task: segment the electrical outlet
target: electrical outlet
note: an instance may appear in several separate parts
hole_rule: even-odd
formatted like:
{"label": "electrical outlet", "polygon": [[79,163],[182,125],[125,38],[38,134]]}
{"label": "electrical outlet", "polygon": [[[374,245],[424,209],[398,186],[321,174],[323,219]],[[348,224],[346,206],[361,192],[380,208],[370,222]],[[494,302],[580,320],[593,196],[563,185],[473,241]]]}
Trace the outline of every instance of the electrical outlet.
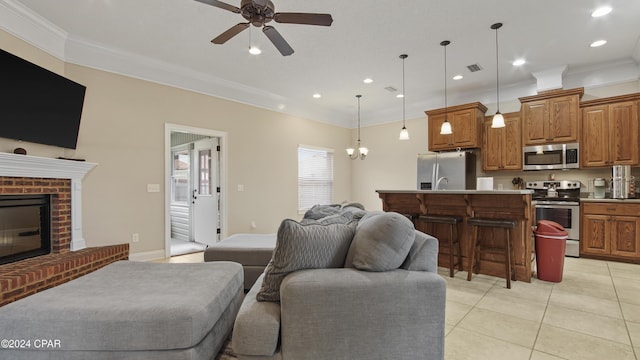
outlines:
{"label": "electrical outlet", "polygon": [[133,233],[131,239],[133,243],[139,242],[139,233]]}

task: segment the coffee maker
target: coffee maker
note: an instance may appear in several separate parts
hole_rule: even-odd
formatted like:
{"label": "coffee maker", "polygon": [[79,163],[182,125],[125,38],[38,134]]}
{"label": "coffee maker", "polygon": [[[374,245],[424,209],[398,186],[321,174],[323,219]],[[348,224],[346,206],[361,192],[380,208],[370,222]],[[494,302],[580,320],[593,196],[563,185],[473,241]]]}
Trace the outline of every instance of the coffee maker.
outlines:
{"label": "coffee maker", "polygon": [[605,194],[607,186],[606,181],[604,178],[596,178],[592,180],[593,184],[593,197],[597,199],[601,199],[605,198]]}

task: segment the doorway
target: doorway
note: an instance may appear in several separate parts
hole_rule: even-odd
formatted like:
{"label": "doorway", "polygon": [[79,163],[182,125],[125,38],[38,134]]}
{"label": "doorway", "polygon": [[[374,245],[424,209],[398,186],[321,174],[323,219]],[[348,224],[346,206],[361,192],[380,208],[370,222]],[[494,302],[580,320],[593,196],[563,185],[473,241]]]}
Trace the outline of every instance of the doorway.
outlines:
{"label": "doorway", "polygon": [[225,190],[226,158],[226,133],[213,130],[166,124],[165,129],[165,179],[165,257],[185,254],[204,250],[207,244],[218,242],[226,233],[226,194]]}

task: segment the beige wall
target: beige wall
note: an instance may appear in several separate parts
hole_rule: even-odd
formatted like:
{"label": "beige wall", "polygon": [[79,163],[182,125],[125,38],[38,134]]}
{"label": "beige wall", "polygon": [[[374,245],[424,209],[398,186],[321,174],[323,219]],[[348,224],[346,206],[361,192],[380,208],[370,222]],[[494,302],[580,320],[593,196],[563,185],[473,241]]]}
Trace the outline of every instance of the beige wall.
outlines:
{"label": "beige wall", "polygon": [[[297,145],[302,144],[335,149],[339,155],[352,139],[350,130],[166,86],[62,62],[5,33],[0,32],[0,47],[8,51],[87,86],[77,151],[0,139],[0,151],[11,152],[17,146],[26,148],[30,155],[55,157],[61,156],[82,158],[99,165],[85,177],[83,185],[83,218],[84,234],[88,247],[130,242],[132,233],[140,233],[140,242],[131,244],[131,254],[164,250],[164,131],[165,123],[222,131],[228,133],[228,234],[243,232],[275,232],[282,218],[299,218],[297,211]],[[338,202],[351,198],[351,162],[345,157],[337,156],[334,166],[335,182],[334,200]],[[161,184],[161,193],[147,193],[149,183]],[[238,183],[244,185],[245,192],[237,192]],[[256,228],[251,230],[250,222],[255,220]]]}

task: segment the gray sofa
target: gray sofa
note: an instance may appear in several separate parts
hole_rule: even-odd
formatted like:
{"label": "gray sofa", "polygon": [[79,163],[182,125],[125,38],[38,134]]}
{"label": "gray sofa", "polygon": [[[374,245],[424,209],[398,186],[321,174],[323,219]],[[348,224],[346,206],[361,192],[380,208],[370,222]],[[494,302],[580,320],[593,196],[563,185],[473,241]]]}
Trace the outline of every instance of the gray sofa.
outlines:
{"label": "gray sofa", "polygon": [[264,271],[272,255],[275,246],[276,238],[276,234],[251,234],[242,233],[232,235],[218,242],[212,244],[208,246],[204,253],[204,262],[225,261],[236,262],[242,264],[244,275],[244,289],[248,291],[252,287],[256,280]]}
{"label": "gray sofa", "polygon": [[[279,301],[257,301],[264,293],[270,270],[278,269],[277,263],[281,242],[283,224],[278,232],[278,242],[270,264],[245,297],[234,325],[232,346],[239,359],[352,360],[393,359],[444,359],[445,282],[437,273],[438,240],[416,230],[408,220],[404,223],[400,214],[395,216],[383,216],[360,220],[341,264],[346,267],[333,266],[292,271],[283,276],[279,289]],[[406,237],[408,225],[411,239],[400,245],[388,246],[388,236],[399,233],[376,227],[383,217],[403,226],[402,235],[392,237]],[[366,255],[384,256],[382,268],[371,261],[363,260],[362,252]],[[406,247],[408,241],[408,250],[390,254],[399,247]],[[384,262],[404,253],[400,261]],[[317,251],[307,244],[304,248],[305,253]],[[301,238],[299,232],[292,243],[299,244]],[[303,225],[294,225],[308,232]],[[337,226],[324,224],[315,227]],[[368,229],[362,226],[366,222]]]}

